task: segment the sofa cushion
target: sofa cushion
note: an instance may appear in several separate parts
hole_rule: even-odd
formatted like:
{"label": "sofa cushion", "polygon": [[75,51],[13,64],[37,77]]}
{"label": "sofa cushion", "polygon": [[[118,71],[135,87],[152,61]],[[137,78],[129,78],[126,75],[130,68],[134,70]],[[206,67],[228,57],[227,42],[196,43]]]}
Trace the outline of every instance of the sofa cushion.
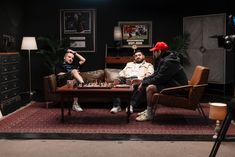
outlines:
{"label": "sofa cushion", "polygon": [[122,69],[109,68],[105,68],[104,72],[105,74],[105,78],[106,82],[112,82],[119,77],[119,73]]}
{"label": "sofa cushion", "polygon": [[96,70],[94,71],[81,72],[80,74],[84,80],[85,84],[87,82],[92,82],[96,81],[101,82],[99,81],[104,82],[105,78],[103,77],[105,77],[104,70]]}

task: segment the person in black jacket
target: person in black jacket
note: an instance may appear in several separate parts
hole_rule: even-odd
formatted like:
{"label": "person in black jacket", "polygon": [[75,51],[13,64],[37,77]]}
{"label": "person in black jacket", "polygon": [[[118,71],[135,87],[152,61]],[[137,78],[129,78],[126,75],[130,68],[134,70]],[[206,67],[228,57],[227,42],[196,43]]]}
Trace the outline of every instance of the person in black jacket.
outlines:
{"label": "person in black jacket", "polygon": [[164,42],[157,42],[155,46],[151,49],[149,50],[153,52],[155,57],[159,60],[158,65],[155,71],[151,76],[144,78],[142,82],[139,86],[137,91],[133,94],[131,101],[131,105],[136,106],[137,106],[140,99],[143,94],[146,94],[147,102],[147,109],[144,111],[137,114],[139,116],[135,119],[138,121],[144,121],[151,120],[153,117],[152,112],[152,108],[153,104],[151,104],[151,101],[153,93],[158,92],[159,92],[163,89],[168,87],[172,87],[182,85],[186,85],[188,84],[188,80],[183,68],[180,63],[180,60],[176,53],[176,52],[168,50],[168,45]]}

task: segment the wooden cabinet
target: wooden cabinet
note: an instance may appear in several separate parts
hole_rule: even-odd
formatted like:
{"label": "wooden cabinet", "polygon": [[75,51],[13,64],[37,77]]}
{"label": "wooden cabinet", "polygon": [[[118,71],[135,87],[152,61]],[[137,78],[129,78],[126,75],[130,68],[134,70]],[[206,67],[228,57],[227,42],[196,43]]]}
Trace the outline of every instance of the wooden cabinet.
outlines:
{"label": "wooden cabinet", "polygon": [[[110,47],[106,45],[105,58],[105,67],[117,67],[124,68],[125,64],[128,62],[134,61],[133,60],[133,54],[134,50],[130,48],[122,48]],[[149,48],[139,48],[145,55],[145,60],[153,64],[154,60],[153,59],[153,55],[149,50]],[[121,66],[123,67],[120,67]]]}
{"label": "wooden cabinet", "polygon": [[1,52],[0,55],[0,92],[1,90],[0,97],[0,103],[1,111],[4,112],[4,110],[7,106],[11,105],[20,100],[19,91],[19,62],[20,62],[19,58],[20,58],[18,53],[12,52],[5,53]]}

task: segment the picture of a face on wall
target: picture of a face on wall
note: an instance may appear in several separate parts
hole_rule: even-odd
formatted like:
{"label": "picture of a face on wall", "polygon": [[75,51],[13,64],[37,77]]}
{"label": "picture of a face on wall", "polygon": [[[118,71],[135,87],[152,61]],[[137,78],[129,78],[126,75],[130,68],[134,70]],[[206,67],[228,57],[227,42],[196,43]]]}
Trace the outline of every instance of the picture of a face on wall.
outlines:
{"label": "picture of a face on wall", "polygon": [[64,33],[67,34],[78,34],[82,33],[87,34],[91,33],[91,17],[90,12],[86,11],[65,11],[64,14]]}

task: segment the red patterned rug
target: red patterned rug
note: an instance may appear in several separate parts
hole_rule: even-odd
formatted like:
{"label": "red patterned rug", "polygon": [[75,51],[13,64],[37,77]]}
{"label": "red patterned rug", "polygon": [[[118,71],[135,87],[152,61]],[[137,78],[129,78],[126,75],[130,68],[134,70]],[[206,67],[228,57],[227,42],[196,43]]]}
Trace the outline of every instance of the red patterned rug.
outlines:
{"label": "red patterned rug", "polygon": [[[38,138],[75,139],[126,139],[132,139],[139,140],[137,139],[154,140],[212,140],[214,132],[215,121],[209,120],[207,124],[204,118],[200,115],[198,111],[192,111],[183,109],[163,107],[163,106],[158,108],[155,119],[154,121],[142,122],[135,122],[136,113],[132,114],[130,118],[130,123],[126,123],[126,115],[125,111],[115,114],[109,114],[109,108],[87,108],[84,106],[84,112],[76,112],[72,111],[72,116],[67,116],[67,110],[65,110],[65,121],[63,124],[60,120],[61,116],[61,112],[60,108],[52,108],[46,109],[44,103],[38,103],[28,105],[5,117],[0,120],[0,138]],[[229,129],[228,135],[235,135],[235,126],[231,125]],[[203,104],[203,109],[208,116],[209,107],[207,104]]]}

